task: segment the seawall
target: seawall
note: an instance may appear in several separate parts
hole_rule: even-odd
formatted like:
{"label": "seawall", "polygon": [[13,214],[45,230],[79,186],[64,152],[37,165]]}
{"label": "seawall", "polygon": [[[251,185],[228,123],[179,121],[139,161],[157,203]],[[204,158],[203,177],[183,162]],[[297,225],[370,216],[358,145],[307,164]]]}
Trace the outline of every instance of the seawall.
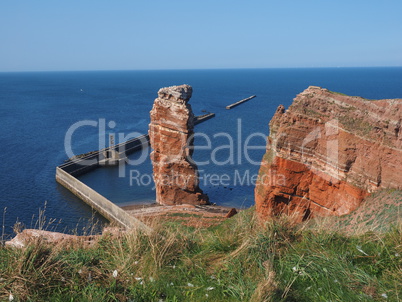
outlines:
{"label": "seawall", "polygon": [[253,95],[249,97],[241,100],[232,104],[231,104],[227,106],[226,105],[226,109],[231,109],[235,107],[252,99],[256,97],[256,95]]}
{"label": "seawall", "polygon": [[110,221],[125,229],[140,228],[146,231],[151,230],[147,226],[137,219],[131,216],[124,210],[80,181],[79,180],[62,169],[58,167],[56,169],[56,181],[65,187],[75,195],[93,208]]}
{"label": "seawall", "polygon": [[128,155],[145,147],[149,145],[149,135],[143,135],[138,137],[131,139],[126,142],[118,144],[114,146],[96,151],[91,152],[85,155],[72,159],[58,167],[73,176],[78,176],[84,174],[101,166],[103,161],[107,160],[109,151],[111,153],[110,160],[124,160]]}

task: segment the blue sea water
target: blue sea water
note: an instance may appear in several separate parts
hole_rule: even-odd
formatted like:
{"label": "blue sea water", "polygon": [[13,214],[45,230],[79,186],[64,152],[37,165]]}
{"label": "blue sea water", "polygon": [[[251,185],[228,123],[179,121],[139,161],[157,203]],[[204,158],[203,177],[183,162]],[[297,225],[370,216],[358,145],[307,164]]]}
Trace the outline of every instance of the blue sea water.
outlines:
{"label": "blue sea water", "polygon": [[[345,68],[287,69],[195,70],[158,71],[41,72],[23,73],[0,73],[0,140],[1,144],[0,161],[0,209],[5,233],[9,235],[15,222],[19,221],[28,227],[35,226],[40,208],[46,207],[46,218],[58,221],[57,230],[81,229],[94,215],[92,210],[73,195],[55,182],[55,167],[67,159],[64,142],[68,129],[77,122],[84,121],[106,125],[105,133],[100,133],[106,140],[109,133],[128,135],[133,132],[146,133],[148,129],[149,113],[159,88],[184,83],[190,84],[194,90],[190,103],[196,116],[208,112],[214,112],[216,117],[196,126],[197,136],[194,143],[200,148],[195,150],[194,159],[199,162],[210,162],[200,166],[201,186],[213,202],[219,205],[246,207],[254,205],[252,176],[258,173],[258,163],[264,153],[265,137],[268,133],[268,124],[278,105],[289,106],[296,95],[312,84],[350,95],[358,95],[369,99],[402,98],[402,67],[390,68]],[[150,183],[151,165],[148,157],[141,165],[101,168],[82,176],[81,180],[119,205],[154,202],[155,194]],[[85,126],[79,128],[72,134],[72,150],[77,154],[99,149],[99,127]],[[254,94],[256,98],[231,110],[226,110],[224,106]],[[244,149],[245,143],[261,148],[247,150],[247,156]],[[133,154],[130,158],[134,159],[141,154]],[[116,127],[109,127],[111,120]],[[207,138],[212,142],[207,147]]]}

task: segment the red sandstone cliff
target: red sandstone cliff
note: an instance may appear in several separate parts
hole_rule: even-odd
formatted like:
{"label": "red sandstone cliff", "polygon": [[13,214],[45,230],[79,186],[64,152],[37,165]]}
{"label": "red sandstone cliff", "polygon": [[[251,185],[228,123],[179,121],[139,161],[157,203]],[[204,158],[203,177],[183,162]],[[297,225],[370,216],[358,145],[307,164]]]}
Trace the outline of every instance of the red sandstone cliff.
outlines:
{"label": "red sandstone cliff", "polygon": [[401,129],[402,117],[402,99],[372,100],[347,96],[317,87],[311,86],[295,98],[293,103],[287,111],[283,106],[279,106],[270,124],[270,132],[266,153],[263,158],[255,191],[256,210],[263,217],[284,213],[295,215],[298,221],[314,216],[343,215],[355,210],[366,196],[380,188],[402,188],[402,133]]}
{"label": "red sandstone cliff", "polygon": [[208,204],[208,196],[203,193],[199,186],[198,172],[197,167],[191,160],[193,140],[194,116],[191,107],[188,103],[192,95],[192,88],[188,85],[182,85],[163,88],[158,91],[158,98],[155,99],[153,107],[150,113],[151,117],[151,122],[149,126],[150,143],[153,150],[151,154],[151,158],[153,165],[154,180],[156,185],[156,201],[160,204],[166,205],[183,204]]}

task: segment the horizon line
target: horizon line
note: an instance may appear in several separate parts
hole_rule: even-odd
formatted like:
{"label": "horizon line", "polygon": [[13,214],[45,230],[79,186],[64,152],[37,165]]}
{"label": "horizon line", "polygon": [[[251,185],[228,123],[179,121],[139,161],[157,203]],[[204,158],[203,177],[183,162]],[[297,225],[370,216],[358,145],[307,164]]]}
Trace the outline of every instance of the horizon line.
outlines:
{"label": "horizon line", "polygon": [[213,70],[254,70],[277,69],[326,69],[331,68],[335,69],[362,68],[401,68],[402,65],[376,65],[372,66],[326,66],[310,67],[306,66],[298,67],[242,67],[210,68],[161,68],[139,69],[90,69],[52,70],[20,70],[0,71],[0,73],[29,73],[52,72],[105,72],[128,71],[193,71],[198,70],[202,71]]}

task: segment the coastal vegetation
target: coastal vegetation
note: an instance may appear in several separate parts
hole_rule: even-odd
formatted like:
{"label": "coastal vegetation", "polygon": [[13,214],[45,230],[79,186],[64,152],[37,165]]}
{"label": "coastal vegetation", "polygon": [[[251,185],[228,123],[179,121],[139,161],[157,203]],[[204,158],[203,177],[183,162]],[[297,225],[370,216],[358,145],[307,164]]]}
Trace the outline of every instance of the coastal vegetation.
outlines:
{"label": "coastal vegetation", "polygon": [[[375,207],[382,218],[381,228],[375,228],[373,223],[368,225],[361,222],[365,215],[359,213],[359,220],[351,214],[343,218],[317,219],[301,224],[295,224],[291,217],[279,217],[262,223],[256,219],[254,208],[246,210],[216,226],[208,228],[187,227],[178,221],[151,221],[152,232],[147,234],[134,230],[115,234],[105,233],[89,246],[79,244],[67,246],[56,244],[50,245],[39,239],[22,248],[0,247],[0,301],[27,301],[400,301],[402,297],[402,223],[395,218],[401,207],[378,206],[373,198],[368,204],[368,209]],[[390,190],[380,194],[383,201],[387,198],[401,202],[401,191]]]}

